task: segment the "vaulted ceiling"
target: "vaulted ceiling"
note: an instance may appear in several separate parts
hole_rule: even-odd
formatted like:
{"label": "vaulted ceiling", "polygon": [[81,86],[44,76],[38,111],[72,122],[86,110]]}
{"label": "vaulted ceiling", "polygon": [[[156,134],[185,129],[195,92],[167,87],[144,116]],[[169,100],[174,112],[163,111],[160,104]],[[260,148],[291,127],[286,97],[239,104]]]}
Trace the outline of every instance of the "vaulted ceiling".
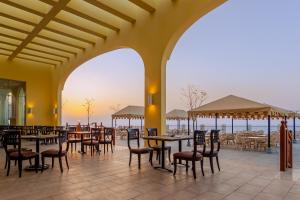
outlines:
{"label": "vaulted ceiling", "polygon": [[92,46],[104,41],[120,33],[123,28],[134,25],[141,15],[150,15],[156,11],[158,1],[152,0],[28,0],[24,1],[18,0],[2,0],[0,3],[0,57],[4,57],[10,60],[21,59],[53,66],[58,66],[68,61]]}

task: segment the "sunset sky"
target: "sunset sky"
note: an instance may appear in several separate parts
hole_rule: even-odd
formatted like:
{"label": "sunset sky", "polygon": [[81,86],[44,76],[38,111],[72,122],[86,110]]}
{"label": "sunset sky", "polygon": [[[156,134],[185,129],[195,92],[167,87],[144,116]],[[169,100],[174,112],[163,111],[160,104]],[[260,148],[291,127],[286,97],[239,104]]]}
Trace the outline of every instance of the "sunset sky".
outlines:
{"label": "sunset sky", "polygon": [[[300,30],[299,26],[300,18],[300,1],[296,0],[254,0],[248,1],[230,0],[195,23],[181,38],[178,42],[167,65],[167,111],[176,108],[187,109],[181,97],[181,89],[190,84],[197,85],[208,92],[208,98],[206,102],[231,94],[282,107],[293,110],[300,110],[300,94],[299,90],[300,82]],[[137,53],[130,49],[122,49],[101,55],[83,64],[72,73],[66,82],[63,93],[63,122],[76,123],[77,121],[86,122],[86,115],[82,105],[85,98],[93,98],[95,103],[92,121],[103,122],[110,125],[111,106],[144,105],[144,71],[143,62]]]}

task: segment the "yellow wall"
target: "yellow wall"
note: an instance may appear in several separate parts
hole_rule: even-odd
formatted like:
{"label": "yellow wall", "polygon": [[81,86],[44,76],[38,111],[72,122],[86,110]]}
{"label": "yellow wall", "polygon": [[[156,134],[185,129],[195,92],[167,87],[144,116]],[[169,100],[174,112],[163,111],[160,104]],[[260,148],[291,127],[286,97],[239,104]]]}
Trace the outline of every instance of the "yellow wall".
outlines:
{"label": "yellow wall", "polygon": [[53,71],[53,67],[47,65],[41,64],[37,64],[32,62],[16,59],[12,61],[7,61],[7,57],[0,56],[0,78],[10,79],[14,80],[25,81],[26,83],[26,109],[31,106],[33,109],[33,114],[26,114],[27,125],[51,125],[55,123],[55,119],[53,113],[53,109],[54,103],[53,99],[51,71]]}

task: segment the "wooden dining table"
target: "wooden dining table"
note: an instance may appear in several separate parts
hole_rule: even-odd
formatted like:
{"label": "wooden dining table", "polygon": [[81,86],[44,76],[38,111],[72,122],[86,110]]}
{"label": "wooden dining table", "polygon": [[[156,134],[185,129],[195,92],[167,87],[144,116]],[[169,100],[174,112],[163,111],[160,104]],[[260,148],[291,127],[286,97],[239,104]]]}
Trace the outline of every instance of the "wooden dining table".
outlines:
{"label": "wooden dining table", "polygon": [[178,136],[160,135],[162,136],[143,136],[142,138],[145,140],[149,140],[160,141],[162,146],[161,154],[160,159],[161,166],[156,166],[153,168],[158,169],[162,169],[166,170],[170,172],[173,172],[173,170],[166,168],[165,163],[165,142],[174,142],[178,141],[178,149],[180,153],[182,150],[182,141],[184,140],[188,140],[193,139],[193,136],[186,135]]}
{"label": "wooden dining table", "polygon": [[78,152],[82,154],[83,154],[87,153],[84,151],[84,146],[83,144],[84,140],[84,136],[89,136],[91,135],[91,131],[72,131],[67,133],[69,134],[67,135],[80,135],[81,147],[81,148]]}
{"label": "wooden dining table", "polygon": [[[54,134],[43,135],[37,134],[39,135],[21,135],[21,139],[24,140],[35,140],[36,144],[36,152],[39,156],[38,163],[38,170],[42,170],[42,168],[44,169],[48,169],[49,165],[45,164],[43,167],[40,163],[40,142],[41,140],[50,139],[54,139],[58,138],[58,135]],[[35,170],[35,166],[29,166],[25,168],[27,169],[25,170]]]}

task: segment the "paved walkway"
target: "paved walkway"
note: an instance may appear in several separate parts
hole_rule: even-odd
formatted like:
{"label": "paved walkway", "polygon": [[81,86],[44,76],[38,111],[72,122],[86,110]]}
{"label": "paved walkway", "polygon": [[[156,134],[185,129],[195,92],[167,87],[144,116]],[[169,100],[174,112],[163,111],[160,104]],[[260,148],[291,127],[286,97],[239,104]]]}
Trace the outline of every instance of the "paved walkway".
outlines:
{"label": "paved walkway", "polygon": [[[101,200],[112,199],[116,200],[133,199],[137,200],[142,199],[147,199],[151,200],[160,199],[189,199],[216,200],[220,199],[233,200],[243,200],[254,199],[259,200],[276,199],[296,200],[300,200],[300,169],[299,160],[300,144],[295,146],[295,155],[297,158],[295,164],[296,168],[288,171],[284,173],[280,173],[278,169],[278,158],[279,154],[273,154],[246,152],[231,150],[222,150],[220,157],[221,171],[211,174],[207,159],[205,162],[205,177],[201,177],[200,167],[198,163],[197,168],[197,173],[198,177],[195,181],[190,170],[187,175],[184,168],[180,167],[175,177],[170,173],[163,171],[153,169],[147,161],[147,157],[143,157],[142,170],[137,170],[137,159],[134,155],[132,162],[132,167],[128,167],[128,152],[126,148],[122,147],[117,147],[117,151],[113,154],[109,153],[105,155],[96,155],[92,157],[88,154],[82,156],[78,153],[69,154],[70,170],[68,171],[64,164],[65,170],[61,175],[59,168],[57,159],[53,169],[48,169],[42,173],[28,172],[24,171],[22,178],[18,178],[17,171],[17,167],[12,167],[10,176],[6,178],[4,167],[4,154],[3,149],[0,149],[1,153],[0,160],[0,200],[17,199],[28,200],[43,199],[47,200],[74,199],[86,200],[93,199]],[[49,148],[50,145],[42,146],[42,149]]]}

